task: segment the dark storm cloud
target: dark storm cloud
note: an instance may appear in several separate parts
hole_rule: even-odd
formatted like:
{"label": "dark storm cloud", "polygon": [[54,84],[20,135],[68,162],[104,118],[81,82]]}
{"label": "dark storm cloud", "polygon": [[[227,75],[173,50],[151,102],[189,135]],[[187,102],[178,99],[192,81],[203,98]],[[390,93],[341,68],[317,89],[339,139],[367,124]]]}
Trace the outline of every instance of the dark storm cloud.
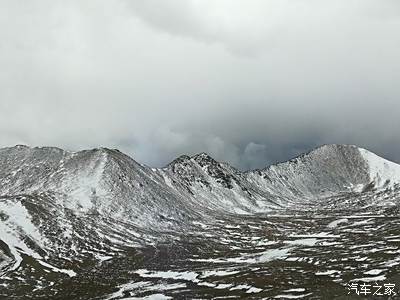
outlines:
{"label": "dark storm cloud", "polygon": [[331,1],[302,0],[296,1],[280,0],[262,1],[160,0],[122,1],[1,1],[0,9],[0,147],[20,143],[34,145],[55,145],[70,149],[104,146],[117,147],[149,165],[162,166],[180,154],[205,151],[242,169],[262,167],[273,162],[284,160],[323,143],[342,143],[357,144],[400,162],[400,138],[397,132],[400,127],[400,90],[398,86],[400,75],[400,58],[398,54],[400,43],[400,5],[398,1],[347,0]]}

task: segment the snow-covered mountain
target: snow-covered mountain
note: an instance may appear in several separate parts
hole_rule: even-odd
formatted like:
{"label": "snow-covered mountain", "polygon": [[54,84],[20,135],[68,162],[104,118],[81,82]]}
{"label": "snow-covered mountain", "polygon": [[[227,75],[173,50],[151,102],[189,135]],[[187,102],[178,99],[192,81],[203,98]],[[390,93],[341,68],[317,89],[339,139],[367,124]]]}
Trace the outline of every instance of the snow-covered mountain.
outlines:
{"label": "snow-covered mountain", "polygon": [[5,196],[40,194],[56,194],[56,202],[77,213],[95,213],[110,214],[145,224],[149,221],[149,217],[165,219],[184,219],[183,214],[194,214],[197,210],[218,209],[230,212],[249,212],[262,211],[274,206],[276,199],[286,199],[302,197],[319,197],[338,193],[371,189],[394,188],[400,181],[400,166],[377,156],[369,151],[352,146],[338,145],[326,145],[286,162],[273,165],[261,170],[241,172],[226,163],[219,163],[205,153],[192,156],[181,156],[164,168],[154,169],[138,163],[128,156],[118,151],[103,148],[70,153],[54,147],[31,148],[23,146],[0,149],[0,195]]}
{"label": "snow-covered mountain", "polygon": [[379,190],[387,188],[394,188],[400,183],[400,166],[394,163],[384,159],[364,149],[353,146],[343,145],[326,145],[286,162],[270,166],[262,170],[249,172],[250,178],[259,186],[263,185],[274,194],[278,195],[282,193],[289,197],[322,197],[325,195],[333,195],[345,192],[360,192],[366,189],[374,189]]}
{"label": "snow-covered mountain", "polygon": [[267,213],[273,210],[296,206],[302,203],[333,197],[375,195],[372,199],[392,199],[400,196],[400,166],[384,159],[364,149],[345,145],[326,145],[291,160],[258,170],[242,172],[226,163],[221,163],[204,153],[191,156],[181,156],[163,168],[155,169],[142,165],[120,151],[102,148],[71,153],[58,148],[18,146],[0,149],[0,277],[10,277],[11,273],[21,269],[27,281],[37,276],[28,272],[33,260],[35,268],[66,276],[74,276],[85,259],[101,260],[132,247],[156,243],[161,231],[167,239],[179,238],[176,234],[172,237],[168,232],[183,232],[200,221],[212,219],[214,215]]}

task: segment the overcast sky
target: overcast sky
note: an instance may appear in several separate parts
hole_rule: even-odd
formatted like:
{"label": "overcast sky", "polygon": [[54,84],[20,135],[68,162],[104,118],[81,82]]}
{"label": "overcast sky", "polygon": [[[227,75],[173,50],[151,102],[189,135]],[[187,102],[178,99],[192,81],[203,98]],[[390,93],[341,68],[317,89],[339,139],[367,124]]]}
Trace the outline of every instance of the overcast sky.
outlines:
{"label": "overcast sky", "polygon": [[309,0],[189,0],[39,1],[1,0],[0,5],[0,147],[18,144],[51,145],[73,150],[104,146],[118,148],[150,166],[162,166],[179,155],[206,151],[217,159],[226,161],[242,169],[256,168],[287,159],[321,144],[330,143],[357,144],[400,163],[400,0],[339,0],[331,1]]}

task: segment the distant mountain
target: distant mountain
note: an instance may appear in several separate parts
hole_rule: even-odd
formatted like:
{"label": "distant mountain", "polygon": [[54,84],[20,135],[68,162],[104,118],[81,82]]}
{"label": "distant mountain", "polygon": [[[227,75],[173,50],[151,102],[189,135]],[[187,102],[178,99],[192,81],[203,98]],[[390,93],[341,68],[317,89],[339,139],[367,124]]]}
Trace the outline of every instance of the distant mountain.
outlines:
{"label": "distant mountain", "polygon": [[188,230],[194,221],[213,218],[214,214],[242,214],[265,213],[275,209],[297,206],[318,199],[330,197],[358,197],[362,199],[364,195],[374,195],[372,199],[392,199],[400,195],[400,166],[384,159],[364,149],[345,145],[326,145],[286,162],[270,166],[263,169],[241,172],[228,164],[219,162],[204,153],[191,156],[181,156],[163,168],[155,169],[141,164],[119,151],[104,148],[74,152],[51,147],[33,147],[19,146],[0,149],[0,278],[26,266],[27,262],[33,259],[37,261],[36,268],[41,268],[67,276],[74,276],[79,262],[88,257],[100,261],[112,253],[118,253],[129,247],[155,243],[160,237],[156,234],[163,232]]}

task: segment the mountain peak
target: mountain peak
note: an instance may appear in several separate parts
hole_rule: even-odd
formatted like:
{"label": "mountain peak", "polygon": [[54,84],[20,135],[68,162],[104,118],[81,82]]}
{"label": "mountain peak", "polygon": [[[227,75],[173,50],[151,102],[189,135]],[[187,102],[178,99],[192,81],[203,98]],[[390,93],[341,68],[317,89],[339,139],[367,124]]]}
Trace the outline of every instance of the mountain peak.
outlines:
{"label": "mountain peak", "polygon": [[312,155],[315,154],[322,153],[326,153],[338,151],[343,150],[353,150],[358,149],[360,148],[354,145],[342,144],[324,144],[319,146],[307,152],[300,154],[299,157]]}
{"label": "mountain peak", "polygon": [[188,163],[186,162],[190,161],[191,157],[187,155],[181,155],[166,165],[164,168],[173,167],[176,165],[183,164]]}
{"label": "mountain peak", "polygon": [[203,166],[213,164],[218,164],[218,162],[213,158],[211,156],[204,152],[202,152],[192,156],[192,159],[196,161],[200,166]]}
{"label": "mountain peak", "polygon": [[296,163],[305,159],[319,159],[329,157],[333,157],[340,154],[353,152],[362,149],[354,145],[340,144],[323,144],[307,152],[302,153],[290,159],[283,161],[278,162],[270,165],[263,169],[268,169],[272,167],[284,164],[291,163]]}
{"label": "mountain peak", "polygon": [[214,165],[219,163],[209,155],[204,152],[203,152],[190,156],[186,155],[182,155],[177,158],[168,164],[166,167],[172,167],[176,165],[185,164],[190,164],[195,162],[201,166],[202,167],[213,164]]}
{"label": "mountain peak", "polygon": [[210,155],[205,152],[201,152],[199,153],[198,153],[192,156],[193,159],[213,159]]}

